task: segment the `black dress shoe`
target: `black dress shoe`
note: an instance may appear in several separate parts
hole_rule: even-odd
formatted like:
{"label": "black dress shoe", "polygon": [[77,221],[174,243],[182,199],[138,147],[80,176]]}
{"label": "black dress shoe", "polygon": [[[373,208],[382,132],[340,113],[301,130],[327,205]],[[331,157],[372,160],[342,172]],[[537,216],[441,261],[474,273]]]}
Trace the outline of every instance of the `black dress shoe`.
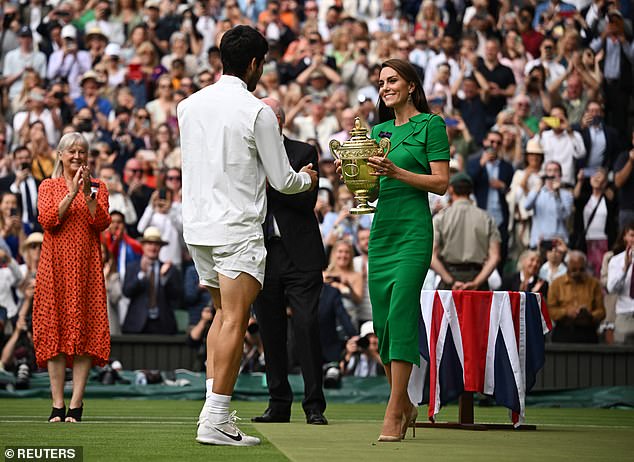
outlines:
{"label": "black dress shoe", "polygon": [[261,423],[286,423],[290,422],[290,415],[286,414],[277,413],[273,411],[268,407],[265,412],[260,416],[253,417],[251,420],[252,422]]}
{"label": "black dress shoe", "polygon": [[327,419],[325,417],[321,411],[316,410],[312,410],[307,412],[306,417],[307,424],[318,425],[327,425],[328,423]]}

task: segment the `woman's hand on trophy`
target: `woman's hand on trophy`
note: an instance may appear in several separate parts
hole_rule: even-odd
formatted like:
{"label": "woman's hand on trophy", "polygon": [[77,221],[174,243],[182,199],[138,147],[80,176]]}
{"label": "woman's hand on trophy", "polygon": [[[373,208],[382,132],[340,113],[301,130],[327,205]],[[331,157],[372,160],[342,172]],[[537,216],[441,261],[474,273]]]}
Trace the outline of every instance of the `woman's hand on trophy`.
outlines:
{"label": "woman's hand on trophy", "polygon": [[376,156],[368,157],[368,165],[375,170],[369,174],[376,176],[381,176],[394,177],[396,173],[397,169],[396,165],[392,161],[385,157]]}
{"label": "woman's hand on trophy", "polygon": [[343,180],[342,168],[341,163],[341,159],[337,158],[335,158],[334,163],[335,168],[335,172],[339,175],[341,180]]}

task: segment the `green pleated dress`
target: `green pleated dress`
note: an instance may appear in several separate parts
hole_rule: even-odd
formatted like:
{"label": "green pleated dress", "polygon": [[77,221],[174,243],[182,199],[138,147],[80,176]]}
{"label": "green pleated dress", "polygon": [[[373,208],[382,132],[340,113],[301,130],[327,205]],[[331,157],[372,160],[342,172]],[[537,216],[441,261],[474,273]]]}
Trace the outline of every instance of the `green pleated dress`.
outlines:
{"label": "green pleated dress", "polygon": [[[400,360],[419,365],[419,342],[418,325],[421,289],[430,264],[433,244],[433,230],[427,192],[408,185],[396,179],[381,176],[379,198],[372,226],[369,245],[368,276],[369,291],[372,305],[374,330],[379,340],[379,350],[382,361],[386,364],[393,360]],[[398,126],[391,120],[373,127],[372,138],[378,141],[381,137],[390,136],[391,148],[388,158],[399,167],[418,174],[431,174],[430,161],[449,161],[449,147],[444,120],[440,116],[423,113],[411,118],[408,123]]]}

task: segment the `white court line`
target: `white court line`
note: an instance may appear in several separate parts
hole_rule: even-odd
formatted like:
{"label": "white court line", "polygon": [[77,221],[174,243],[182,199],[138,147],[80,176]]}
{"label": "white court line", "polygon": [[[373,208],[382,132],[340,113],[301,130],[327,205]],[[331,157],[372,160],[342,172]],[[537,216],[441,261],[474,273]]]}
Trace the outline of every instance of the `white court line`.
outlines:
{"label": "white court line", "polygon": [[[591,424],[561,424],[547,423],[531,422],[529,423],[541,427],[566,428],[581,428],[604,429],[633,429],[634,427],[622,425],[608,425],[610,426]],[[188,419],[188,421],[169,421],[163,420],[159,421],[145,420],[129,420],[125,422],[115,422],[118,423],[124,423],[127,425],[187,425],[195,426],[196,425],[193,419]],[[20,420],[0,420],[0,424],[7,423],[39,423],[48,425],[50,423],[45,420],[40,419],[36,420],[18,419]],[[338,419],[334,422],[347,423],[361,423],[376,424],[382,420],[368,420]],[[114,423],[112,422],[103,421],[91,419],[88,421],[84,421],[79,424],[83,425],[90,424],[95,424]],[[499,424],[499,422],[477,422],[484,424],[492,423]],[[245,424],[258,426],[259,425],[249,422],[245,422]],[[95,417],[95,419],[103,419],[103,417]],[[9,416],[12,417],[27,417],[25,416]],[[125,418],[115,418],[118,419],[125,420]],[[30,417],[41,417],[39,416],[27,416]],[[297,423],[302,422],[298,420]]]}

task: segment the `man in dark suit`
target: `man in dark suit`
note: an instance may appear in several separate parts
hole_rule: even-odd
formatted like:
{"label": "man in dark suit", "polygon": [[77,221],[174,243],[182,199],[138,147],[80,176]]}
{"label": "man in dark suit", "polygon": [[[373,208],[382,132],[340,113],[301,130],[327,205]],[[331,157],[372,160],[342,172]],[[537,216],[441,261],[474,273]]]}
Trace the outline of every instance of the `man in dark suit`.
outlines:
{"label": "man in dark suit", "polygon": [[[326,425],[327,421],[323,414],[326,406],[322,383],[322,355],[320,341],[318,309],[323,280],[322,273],[326,260],[318,224],[314,212],[317,195],[317,190],[310,191],[294,195],[284,195],[268,187],[267,196],[267,215],[264,226],[267,255],[264,285],[254,305],[263,344],[266,363],[266,375],[270,398],[268,407],[262,415],[252,418],[253,422],[289,422],[293,395],[288,381],[287,352],[287,305],[292,309],[291,322],[294,334],[297,357],[299,361],[305,385],[303,406],[308,424]],[[318,158],[315,148],[308,144],[284,138],[284,144],[291,166],[297,171],[308,163],[317,166]],[[268,98],[262,101],[271,107],[277,116],[281,131],[284,121],[284,114],[279,102]]]}
{"label": "man in dark suit", "polygon": [[499,157],[499,150],[502,144],[502,135],[496,131],[490,131],[483,142],[484,150],[469,157],[467,164],[467,172],[473,181],[474,193],[478,207],[487,211],[495,221],[501,236],[501,257],[497,270],[501,270],[506,260],[508,237],[509,209],[506,199],[506,194],[513,178],[513,168],[510,163]]}
{"label": "man in dark suit", "polygon": [[130,299],[129,307],[122,328],[122,333],[174,334],[178,331],[174,312],[180,305],[183,289],[182,277],[179,270],[169,262],[161,262],[158,258],[160,248],[168,243],[161,239],[160,229],[153,227],[149,227],[145,230],[142,240],[143,256],[138,260],[127,264],[123,288],[123,294]]}
{"label": "man in dark suit", "polygon": [[40,183],[33,176],[31,171],[32,161],[32,154],[26,146],[18,146],[13,153],[13,172],[0,179],[0,193],[8,191],[18,195],[21,201],[22,219],[23,223],[28,225],[31,231],[42,231],[37,218],[37,204],[38,190]]}
{"label": "man in dark suit", "polygon": [[585,156],[575,160],[577,173],[580,169],[584,169],[585,176],[589,178],[595,173],[597,168],[602,167],[608,171],[612,171],[617,157],[622,147],[621,140],[618,131],[614,128],[605,124],[604,119],[604,112],[603,105],[596,100],[592,100],[587,103],[586,109],[582,117],[579,128],[586,150]]}

